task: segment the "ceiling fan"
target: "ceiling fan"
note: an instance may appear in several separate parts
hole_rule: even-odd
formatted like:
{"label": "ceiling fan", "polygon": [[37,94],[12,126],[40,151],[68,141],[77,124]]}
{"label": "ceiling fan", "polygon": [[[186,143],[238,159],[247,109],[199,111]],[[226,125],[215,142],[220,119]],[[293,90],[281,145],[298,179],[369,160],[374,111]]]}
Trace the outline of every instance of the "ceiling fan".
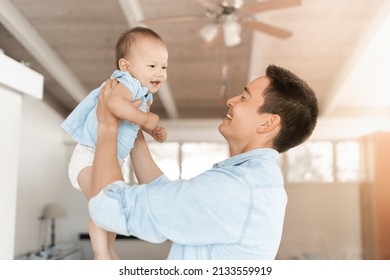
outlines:
{"label": "ceiling fan", "polygon": [[152,24],[158,22],[181,21],[186,21],[207,19],[211,21],[210,23],[201,28],[199,32],[201,36],[207,44],[206,46],[215,46],[223,36],[224,42],[227,47],[232,47],[241,43],[241,27],[246,28],[262,32],[275,37],[283,39],[291,36],[292,32],[258,21],[254,18],[257,13],[278,9],[292,7],[301,5],[301,0],[267,0],[259,2],[244,2],[244,0],[197,0],[197,2],[205,8],[205,15],[193,15],[173,17],[165,17],[146,19],[140,22],[144,24]]}

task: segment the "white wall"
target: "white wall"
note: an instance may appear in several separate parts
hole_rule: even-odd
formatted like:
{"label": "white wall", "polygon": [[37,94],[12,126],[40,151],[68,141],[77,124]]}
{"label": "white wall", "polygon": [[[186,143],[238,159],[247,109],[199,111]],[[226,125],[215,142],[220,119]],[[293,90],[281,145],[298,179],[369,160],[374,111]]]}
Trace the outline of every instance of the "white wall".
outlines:
{"label": "white wall", "polygon": [[[22,105],[21,128],[19,142],[19,165],[16,222],[15,251],[15,256],[39,249],[41,228],[39,219],[37,218],[41,216],[44,206],[49,203],[60,203],[68,209],[72,207],[72,201],[64,201],[63,197],[64,192],[67,188],[66,179],[66,153],[63,143],[63,134],[59,126],[63,118],[51,109],[43,102],[24,95]],[[58,220],[57,227],[58,240],[68,238],[64,233],[63,221]]]}
{"label": "white wall", "polygon": [[7,88],[3,88],[0,82],[0,127],[2,131],[0,141],[0,203],[1,207],[0,216],[0,260],[5,259],[12,259],[14,248],[15,222],[17,187],[18,159],[18,142],[19,136],[20,118],[21,102],[22,98],[20,94],[14,92]]}
{"label": "white wall", "polygon": [[304,184],[291,184],[286,186],[286,190],[288,195],[288,201],[283,234],[282,241],[279,252],[280,258],[284,259],[301,258],[309,258],[304,254],[311,254],[325,258],[334,259],[360,259],[362,255],[360,219],[359,190],[358,184],[310,184],[306,183]]}
{"label": "white wall", "polygon": [[19,167],[18,162],[20,151],[19,146],[21,119],[22,95],[34,96],[36,98],[42,98],[43,90],[43,76],[7,56],[0,50],[0,126],[1,130],[0,145],[0,187],[0,203],[1,207],[0,220],[0,259],[12,259],[14,255],[15,231],[17,204],[18,174]]}

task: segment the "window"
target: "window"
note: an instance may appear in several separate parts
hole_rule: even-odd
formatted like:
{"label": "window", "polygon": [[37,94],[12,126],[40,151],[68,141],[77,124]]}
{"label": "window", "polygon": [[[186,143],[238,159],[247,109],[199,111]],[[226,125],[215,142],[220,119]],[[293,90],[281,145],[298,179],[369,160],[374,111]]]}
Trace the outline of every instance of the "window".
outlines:
{"label": "window", "polygon": [[309,141],[291,150],[286,153],[287,163],[285,167],[287,176],[287,181],[294,182],[318,182],[331,183],[336,181],[341,182],[349,182],[358,181],[359,175],[359,165],[360,155],[358,141],[341,141],[337,142],[327,141]]}
{"label": "window", "polygon": [[170,180],[175,180],[180,178],[180,161],[179,157],[180,145],[178,142],[170,142],[160,143],[152,142],[148,144],[148,146],[153,158],[159,167]]}
{"label": "window", "polygon": [[[226,159],[229,155],[228,147],[226,143],[205,142],[187,142],[183,143],[175,142],[168,142],[162,143],[150,142],[148,145],[152,156],[156,163],[168,178],[172,180],[180,179],[188,179],[193,177],[212,167],[213,164]],[[125,164],[127,171],[124,176],[127,183],[137,183],[136,178],[131,166],[130,160],[126,159]]]}
{"label": "window", "polygon": [[[304,182],[321,182],[325,183],[342,182],[357,182],[359,178],[359,167],[360,156],[359,145],[357,141],[340,141],[336,142],[328,141],[309,141],[283,154],[279,158],[279,165],[281,166],[286,182],[291,182],[295,183]],[[167,142],[163,143],[149,142],[149,146],[152,156],[160,168],[171,180],[182,179],[188,179],[193,177],[212,167],[216,163],[226,159],[229,155],[229,152],[227,143],[210,142]],[[131,169],[131,165],[127,163],[128,169],[125,175],[125,180],[132,183],[136,182],[134,173]]]}
{"label": "window", "polygon": [[219,143],[201,142],[196,143],[183,143],[181,147],[182,155],[181,165],[182,169],[181,176],[182,179],[188,179],[193,177],[211,168],[214,164],[223,160],[227,158],[229,154],[227,144]]}
{"label": "window", "polygon": [[291,182],[311,182],[315,181],[320,182],[331,182],[334,180],[333,169],[333,147],[331,142],[327,141],[310,141],[288,151],[287,158],[287,180]]}
{"label": "window", "polygon": [[345,141],[343,142],[336,143],[336,172],[337,180],[341,182],[357,181],[359,177],[359,164],[360,160],[359,145],[356,141]]}

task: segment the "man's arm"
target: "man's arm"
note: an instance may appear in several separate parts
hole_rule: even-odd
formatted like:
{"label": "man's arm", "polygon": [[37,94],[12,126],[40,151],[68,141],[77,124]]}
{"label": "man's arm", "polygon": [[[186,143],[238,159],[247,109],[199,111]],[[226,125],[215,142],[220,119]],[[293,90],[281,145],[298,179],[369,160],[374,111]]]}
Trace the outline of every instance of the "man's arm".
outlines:
{"label": "man's arm", "polygon": [[105,85],[102,89],[99,98],[97,110],[97,117],[99,122],[98,129],[98,136],[92,171],[92,185],[90,194],[88,194],[88,199],[89,199],[98,194],[104,187],[113,182],[119,180],[123,180],[122,174],[117,159],[117,142],[120,119],[111,113],[107,105],[110,99],[110,92],[117,84],[117,80],[107,80]]}
{"label": "man's arm", "polygon": [[163,174],[159,168],[154,161],[151,155],[145,139],[142,131],[139,129],[138,135],[135,141],[134,146],[130,154],[131,156],[132,164],[139,183],[142,184],[148,183],[152,181]]}

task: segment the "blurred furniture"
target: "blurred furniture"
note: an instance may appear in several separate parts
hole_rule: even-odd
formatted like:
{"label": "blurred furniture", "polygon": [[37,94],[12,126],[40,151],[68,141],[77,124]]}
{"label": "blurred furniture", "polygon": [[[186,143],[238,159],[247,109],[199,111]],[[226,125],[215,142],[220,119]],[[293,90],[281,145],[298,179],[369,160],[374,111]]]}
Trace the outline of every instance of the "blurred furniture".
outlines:
{"label": "blurred furniture", "polygon": [[363,177],[360,186],[361,218],[363,259],[390,259],[390,132],[377,132],[360,138],[362,175]]}
{"label": "blurred furniture", "polygon": [[[114,248],[119,257],[120,260],[162,260],[167,259],[172,242],[170,241],[166,241],[162,243],[153,243],[142,240],[137,238],[133,236],[129,236],[117,235],[116,240],[114,244]],[[88,233],[80,233],[79,238],[80,242],[78,243],[80,247],[82,254],[83,260],[93,260],[93,253],[89,235]]]}
{"label": "blurred furniture", "polygon": [[47,249],[36,252],[30,252],[15,259],[17,260],[81,260],[82,258],[80,247],[74,244],[59,244],[52,247],[47,248]]}
{"label": "blurred furniture", "polygon": [[282,238],[278,253],[275,259],[282,260],[329,260],[328,247],[328,238],[326,232],[307,232],[309,233]]}

